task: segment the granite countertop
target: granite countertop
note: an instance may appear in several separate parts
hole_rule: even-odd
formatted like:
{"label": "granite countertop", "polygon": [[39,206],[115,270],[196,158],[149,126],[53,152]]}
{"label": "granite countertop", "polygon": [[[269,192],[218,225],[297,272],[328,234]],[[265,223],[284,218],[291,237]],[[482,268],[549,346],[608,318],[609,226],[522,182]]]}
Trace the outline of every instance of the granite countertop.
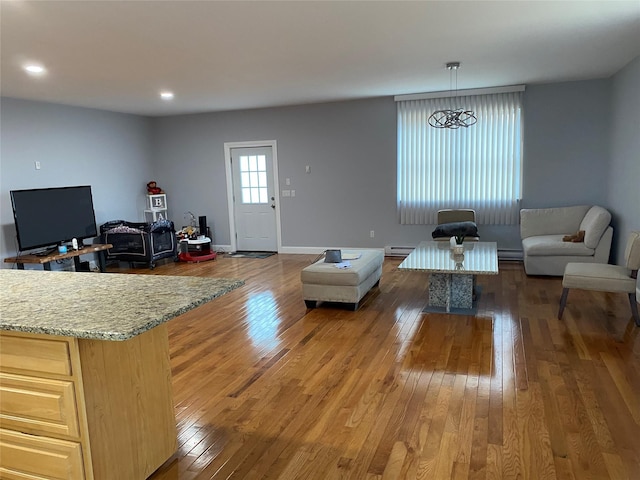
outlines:
{"label": "granite countertop", "polygon": [[103,340],[127,340],[243,285],[244,281],[232,279],[179,276],[167,276],[111,273],[105,274],[27,270],[16,270],[0,269],[0,330],[5,330]]}

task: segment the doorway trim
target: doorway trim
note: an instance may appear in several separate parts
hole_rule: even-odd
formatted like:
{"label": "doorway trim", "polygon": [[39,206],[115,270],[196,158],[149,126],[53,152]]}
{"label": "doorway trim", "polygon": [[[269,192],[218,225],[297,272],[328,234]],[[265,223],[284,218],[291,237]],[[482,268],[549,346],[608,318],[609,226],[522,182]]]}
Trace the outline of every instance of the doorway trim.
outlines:
{"label": "doorway trim", "polygon": [[237,231],[235,222],[235,218],[233,190],[233,178],[231,160],[231,150],[237,148],[264,147],[270,147],[272,152],[272,161],[275,203],[276,230],[277,252],[280,253],[282,249],[281,236],[280,203],[280,193],[278,177],[277,148],[277,140],[264,140],[262,141],[226,142],[224,144],[225,167],[226,175],[227,195],[231,251],[235,252],[237,248]]}

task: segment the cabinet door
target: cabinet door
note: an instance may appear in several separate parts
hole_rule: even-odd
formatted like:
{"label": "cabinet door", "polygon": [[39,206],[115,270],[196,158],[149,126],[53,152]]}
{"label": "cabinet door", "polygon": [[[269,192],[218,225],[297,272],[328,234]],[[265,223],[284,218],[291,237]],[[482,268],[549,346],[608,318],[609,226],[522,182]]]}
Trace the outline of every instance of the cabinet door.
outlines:
{"label": "cabinet door", "polygon": [[0,458],[2,458],[2,466],[0,466],[0,478],[29,478],[81,480],[85,478],[82,460],[82,453],[80,443],[24,434],[7,430],[0,429]]}
{"label": "cabinet door", "polygon": [[58,436],[79,438],[79,428],[74,386],[73,382],[64,380],[58,380],[10,374],[0,372],[0,425],[4,428],[8,428],[34,434],[52,434]]}

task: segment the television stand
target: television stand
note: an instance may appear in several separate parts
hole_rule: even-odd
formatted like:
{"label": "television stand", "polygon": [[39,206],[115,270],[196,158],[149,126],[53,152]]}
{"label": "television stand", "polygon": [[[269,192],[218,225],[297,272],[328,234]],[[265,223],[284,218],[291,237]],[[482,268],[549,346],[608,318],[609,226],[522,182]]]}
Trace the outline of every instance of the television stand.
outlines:
{"label": "television stand", "polygon": [[101,273],[105,271],[105,251],[113,247],[111,244],[94,244],[84,246],[80,249],[76,250],[70,250],[63,254],[57,253],[57,248],[51,253],[47,254],[48,251],[36,254],[31,254],[21,255],[4,259],[4,263],[16,263],[19,270],[24,270],[24,264],[39,264],[43,265],[44,270],[51,270],[50,262],[69,258],[73,258],[76,271],[80,271],[80,255],[93,253],[97,253],[98,261],[98,265]]}
{"label": "television stand", "polygon": [[45,257],[50,256],[50,255],[55,253],[58,250],[57,247],[53,247],[33,254],[39,257]]}

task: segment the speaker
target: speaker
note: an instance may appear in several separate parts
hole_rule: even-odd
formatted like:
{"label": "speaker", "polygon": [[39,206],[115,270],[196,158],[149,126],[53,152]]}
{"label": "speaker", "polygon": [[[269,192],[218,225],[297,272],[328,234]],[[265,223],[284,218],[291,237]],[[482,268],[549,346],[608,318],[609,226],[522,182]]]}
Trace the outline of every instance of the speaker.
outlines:
{"label": "speaker", "polygon": [[89,261],[80,261],[77,266],[76,271],[83,272],[90,272],[91,270]]}
{"label": "speaker", "polygon": [[206,216],[199,216],[199,231],[200,235],[208,235],[207,226]]}

